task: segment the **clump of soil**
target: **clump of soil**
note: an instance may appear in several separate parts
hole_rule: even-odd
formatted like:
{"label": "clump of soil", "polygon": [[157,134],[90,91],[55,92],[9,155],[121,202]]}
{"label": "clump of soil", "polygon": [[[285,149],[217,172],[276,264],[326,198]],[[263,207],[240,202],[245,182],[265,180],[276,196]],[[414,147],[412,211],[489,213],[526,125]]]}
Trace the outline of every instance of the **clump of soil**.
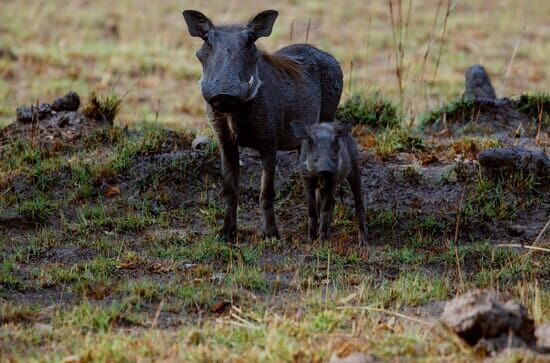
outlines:
{"label": "clump of soil", "polygon": [[503,173],[508,173],[521,172],[527,175],[531,173],[544,179],[550,177],[550,159],[543,151],[539,150],[534,151],[516,147],[510,147],[508,148],[498,148],[485,150],[478,155],[479,163],[487,170],[494,174]]}
{"label": "clump of soil", "polygon": [[[475,347],[479,350],[489,353],[494,353],[507,348],[527,348],[546,352],[544,338],[538,337],[541,332],[535,333],[535,325],[533,319],[529,316],[526,308],[516,301],[512,300],[502,303],[496,294],[487,290],[472,290],[451,300],[446,303],[441,319],[444,325],[455,333],[470,345]],[[538,338],[540,342],[536,343]]]}
{"label": "clump of soil", "polygon": [[[19,107],[16,111],[16,122],[0,130],[0,153],[5,145],[15,140],[28,141],[37,146],[56,149],[63,145],[74,145],[83,137],[104,126],[105,118],[101,112],[91,112],[96,109],[101,111],[105,106],[94,95],[84,112],[79,111],[81,102],[80,97],[76,92],[71,91],[64,96],[56,99],[51,103]],[[118,107],[112,109],[112,104],[108,104],[110,112],[107,119],[112,123]]]}

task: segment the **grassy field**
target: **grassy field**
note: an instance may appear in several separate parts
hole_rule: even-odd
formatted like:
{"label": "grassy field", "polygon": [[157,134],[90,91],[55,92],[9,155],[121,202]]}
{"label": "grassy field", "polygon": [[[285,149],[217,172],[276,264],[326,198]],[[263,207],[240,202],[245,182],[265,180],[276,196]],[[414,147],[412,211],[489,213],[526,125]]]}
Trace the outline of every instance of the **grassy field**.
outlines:
{"label": "grassy field", "polygon": [[[517,240],[506,226],[519,224],[526,234],[522,240],[547,247],[548,235],[534,242],[548,216],[549,186],[529,176],[516,175],[496,180],[462,170],[448,161],[439,167],[404,165],[396,158],[407,133],[381,130],[377,135],[377,146],[365,149],[362,159],[368,160],[367,179],[369,199],[367,210],[370,241],[368,249],[354,245],[355,226],[350,195],[337,205],[334,222],[337,233],[330,243],[306,243],[305,209],[292,155],[281,156],[277,211],[284,240],[263,241],[257,228],[260,212],[256,200],[258,171],[250,154],[244,155],[242,203],[240,211],[240,237],[236,246],[218,242],[215,237],[221,218],[219,155],[216,147],[199,154],[189,152],[191,136],[186,132],[173,133],[154,125],[137,134],[127,136],[121,128],[99,129],[84,138],[81,145],[66,145],[57,150],[37,149],[25,141],[15,142],[0,161],[1,176],[0,221],[12,212],[25,218],[0,232],[0,361],[124,362],[143,361],[240,362],[324,362],[334,353],[367,352],[387,361],[438,361],[471,362],[482,357],[437,323],[445,300],[473,288],[490,288],[522,302],[538,324],[550,320],[550,261],[545,253],[526,253],[521,249],[495,246]],[[460,148],[483,150],[499,143],[491,138],[464,138],[438,150],[452,160]],[[436,144],[420,146],[420,139],[407,155],[421,158],[426,147],[439,148]],[[400,199],[390,205],[386,193]],[[398,189],[387,191],[383,185],[396,185]],[[407,206],[416,199],[423,207]]]}
{"label": "grassy field", "polygon": [[438,0],[404,1],[400,12],[395,1],[393,7],[393,24],[387,1],[364,1],[340,0],[336,3],[321,1],[256,1],[253,5],[243,0],[217,1],[163,1],[159,3],[144,1],[68,1],[1,1],[0,33],[0,123],[6,124],[14,119],[16,105],[49,100],[71,88],[86,96],[91,90],[98,92],[113,90],[121,94],[128,90],[119,123],[130,124],[154,120],[158,109],[161,122],[176,128],[205,125],[202,100],[196,83],[200,77],[200,65],[193,54],[201,42],[189,37],[181,13],[184,8],[199,8],[217,22],[244,21],[257,11],[271,6],[281,11],[272,36],[261,40],[266,49],[273,51],[289,43],[292,29],[292,42],[310,42],[333,53],[343,66],[346,80],[346,93],[379,91],[398,100],[400,96],[395,64],[397,53],[401,69],[401,98],[408,114],[412,117],[451,98],[461,95],[464,70],[474,63],[483,62],[493,78],[498,95],[507,95],[548,90],[550,63],[546,60],[550,50],[550,31],[548,27],[549,2],[542,0],[526,1],[516,0],[479,2],[474,0],[452,1],[450,15],[446,17],[448,2]]}
{"label": "grassy field", "polygon": [[[533,141],[533,137],[501,139],[489,134],[430,136],[401,124],[400,109],[406,122],[420,120],[429,110],[462,94],[464,69],[475,62],[485,63],[500,96],[547,90],[550,65],[549,1],[454,1],[446,21],[447,2],[431,1],[404,1],[400,23],[397,2],[393,2],[394,24],[404,24],[394,37],[387,1],[256,1],[159,1],[0,1],[0,124],[12,122],[16,105],[51,100],[73,88],[85,97],[90,93],[126,95],[113,128],[92,127],[74,141],[38,147],[33,136],[0,143],[0,362],[326,362],[334,355],[364,352],[390,362],[471,362],[485,359],[437,322],[445,301],[472,288],[489,288],[524,303],[537,325],[550,321],[550,260],[547,253],[503,246],[512,243],[550,247],[549,231],[542,233],[550,215],[550,182],[519,173],[494,178],[480,172],[473,159],[486,148]],[[283,240],[265,240],[260,237],[259,161],[252,151],[242,153],[239,241],[231,246],[215,239],[223,213],[218,147],[215,143],[201,152],[192,151],[191,139],[206,128],[199,86],[200,66],[193,53],[200,43],[188,36],[180,11],[184,8],[201,9],[215,21],[242,21],[267,6],[281,10],[273,36],[261,42],[272,51],[292,41],[309,41],[334,53],[345,69],[345,94],[382,92],[386,114],[373,121],[366,115],[366,126],[355,126],[354,133],[362,146],[361,157],[370,242],[368,248],[356,246],[352,199],[346,187],[335,211],[335,236],[330,243],[307,243],[306,211],[294,153],[280,153],[277,177],[277,216]],[[538,146],[549,148],[550,113],[547,108]],[[518,350],[499,357],[500,362],[520,362],[529,354]],[[401,92],[395,68],[398,39],[403,43],[401,54]],[[341,112],[355,112],[352,101]]]}

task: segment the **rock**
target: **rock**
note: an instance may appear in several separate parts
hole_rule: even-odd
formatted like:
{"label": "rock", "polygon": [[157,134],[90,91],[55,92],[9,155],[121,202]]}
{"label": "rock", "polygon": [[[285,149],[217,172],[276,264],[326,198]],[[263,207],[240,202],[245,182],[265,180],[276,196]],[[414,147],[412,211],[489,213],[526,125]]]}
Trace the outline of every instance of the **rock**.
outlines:
{"label": "rock", "polygon": [[192,142],[192,148],[195,150],[201,150],[205,149],[211,144],[211,140],[206,136],[197,136]]}
{"label": "rock", "polygon": [[504,304],[500,303],[496,295],[488,290],[472,290],[447,302],[440,318],[443,324],[467,342],[470,346],[482,345],[486,351],[496,351],[506,348],[511,340],[513,345],[519,347],[524,346],[531,347],[535,345],[535,328],[533,320],[529,317],[526,308],[514,301],[509,301]]}
{"label": "rock", "polygon": [[0,213],[0,227],[6,228],[23,229],[30,228],[36,225],[31,221],[18,214],[17,212],[11,210],[7,210]]}
{"label": "rock", "polygon": [[478,160],[481,165],[490,172],[512,172],[521,171],[527,173],[534,173],[539,176],[543,176],[550,175],[550,160],[546,154],[540,150],[531,150],[523,148],[512,147],[506,148],[496,148],[485,150],[478,155]]}
{"label": "rock", "polygon": [[537,346],[538,348],[547,352],[550,352],[550,323],[545,323],[547,324],[540,325],[536,330],[535,335],[537,339]]}
{"label": "rock", "polygon": [[38,105],[38,109],[34,106],[23,106],[16,109],[16,121],[25,123],[33,121],[33,115],[36,109],[37,115],[39,120],[43,119],[50,115],[52,111],[52,105],[45,103]]}
{"label": "rock", "polygon": [[464,97],[468,98],[496,100],[496,94],[489,77],[486,71],[482,65],[477,64],[470,67],[466,70],[465,77],[465,88]]}
{"label": "rock", "polygon": [[40,104],[38,108],[38,115],[39,119],[41,119],[45,118],[50,115],[52,111],[52,107],[51,104],[43,103],[44,104]]}
{"label": "rock", "polygon": [[62,111],[77,111],[80,106],[80,98],[78,94],[73,91],[69,91],[65,96],[58,98],[53,102],[52,106],[53,110],[57,112]]}
{"label": "rock", "polygon": [[371,354],[367,354],[358,352],[354,352],[344,357],[340,357],[337,352],[333,352],[330,358],[329,363],[374,363],[381,362],[377,357]]}
{"label": "rock", "polygon": [[18,107],[16,110],[16,121],[21,122],[30,122],[32,121],[33,111],[31,107],[25,106],[21,106],[23,107]]}

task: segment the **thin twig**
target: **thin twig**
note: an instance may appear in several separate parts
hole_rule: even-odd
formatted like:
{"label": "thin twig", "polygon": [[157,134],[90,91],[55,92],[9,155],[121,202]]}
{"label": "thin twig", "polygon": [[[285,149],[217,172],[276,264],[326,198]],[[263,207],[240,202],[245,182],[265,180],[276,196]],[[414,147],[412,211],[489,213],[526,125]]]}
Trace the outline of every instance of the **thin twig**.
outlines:
{"label": "thin twig", "polygon": [[407,42],[408,38],[409,23],[410,21],[412,10],[412,0],[409,0],[407,17],[405,23],[405,43]]}
{"label": "thin twig", "polygon": [[521,248],[538,251],[546,252],[550,252],[550,249],[541,247],[527,245],[517,244],[498,244],[494,247],[500,247],[517,248]]}
{"label": "thin twig", "polygon": [[459,255],[458,250],[458,238],[460,223],[461,216],[462,212],[464,197],[466,191],[467,185],[467,181],[466,181],[462,192],[458,211],[457,216],[457,221],[455,226],[454,245],[454,249],[457,267],[459,275],[461,290],[463,292],[465,291],[465,287],[462,272]]}
{"label": "thin twig", "polygon": [[417,318],[406,315],[398,312],[387,310],[386,309],[367,306],[351,306],[347,307],[343,306],[341,307],[336,307],[337,310],[363,310],[383,313],[421,324],[432,327],[436,325],[430,322]]}
{"label": "thin twig", "polygon": [[351,98],[352,92],[352,83],[353,73],[354,63],[352,59],[350,62],[349,78],[348,83],[348,94]]}
{"label": "thin twig", "polygon": [[368,68],[369,48],[370,42],[371,24],[372,20],[369,16],[368,23],[366,39],[366,45],[365,56],[364,63],[365,61],[364,73],[365,71],[364,78],[366,83],[368,76]]}
{"label": "thin twig", "polygon": [[[501,268],[496,277],[498,279],[503,272],[504,272],[506,267],[512,266],[519,261],[523,261],[533,253],[534,249],[532,248],[531,248],[524,254],[517,258],[506,266]],[[548,221],[532,244],[531,247],[536,247],[536,246],[544,233],[545,233],[547,229],[550,225],[550,218]]]}
{"label": "thin twig", "polygon": [[447,27],[448,18],[449,18],[451,10],[451,0],[448,0],[447,10],[445,16],[444,20],[442,33],[440,45],[438,56],[434,73],[432,80],[432,84],[434,84],[438,71],[442,54],[443,47],[444,45]]}
{"label": "thin twig", "polygon": [[151,328],[156,328],[158,321],[158,319],[162,310],[164,303],[164,298],[159,304],[154,317],[153,321],[151,325]]}
{"label": "thin twig", "polygon": [[440,0],[438,4],[438,5],[434,19],[432,25],[430,36],[424,55],[421,65],[420,74],[420,82],[418,83],[423,83],[424,79],[425,67],[431,48],[431,46],[433,42],[435,36],[437,21],[443,1],[444,0]]}
{"label": "thin twig", "polygon": [[524,21],[524,23],[521,34],[520,35],[516,41],[512,55],[508,65],[507,70],[505,76],[505,80],[509,77],[516,55],[524,33],[526,29],[526,24]]}
{"label": "thin twig", "polygon": [[394,19],[394,15],[393,4],[392,0],[388,0],[389,7],[393,39],[394,46],[395,50],[395,70],[398,83],[400,104],[401,106],[403,103],[403,90],[401,69],[402,63],[402,50],[401,39],[398,40],[398,32],[400,33],[401,26],[398,24],[396,24],[396,19]]}
{"label": "thin twig", "polygon": [[223,324],[227,324],[245,328],[257,330],[262,328],[261,327],[249,324],[244,324],[237,321],[231,320],[225,320],[217,319],[217,322]]}
{"label": "thin twig", "polygon": [[158,123],[160,111],[161,101],[160,97],[158,100],[158,101],[156,113],[155,118],[155,123]]}
{"label": "thin twig", "polygon": [[542,237],[542,236],[546,231],[550,225],[550,218],[539,234],[533,243],[533,246],[537,245],[539,241]]}

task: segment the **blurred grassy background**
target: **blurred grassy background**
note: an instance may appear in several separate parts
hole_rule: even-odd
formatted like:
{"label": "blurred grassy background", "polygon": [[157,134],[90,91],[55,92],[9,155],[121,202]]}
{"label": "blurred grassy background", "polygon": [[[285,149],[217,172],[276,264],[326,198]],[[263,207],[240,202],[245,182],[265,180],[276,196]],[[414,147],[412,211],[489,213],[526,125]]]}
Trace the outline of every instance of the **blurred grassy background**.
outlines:
{"label": "blurred grassy background", "polygon": [[[333,53],[343,66],[346,80],[345,97],[351,92],[368,92],[380,89],[386,95],[399,100],[399,90],[395,68],[396,49],[388,0],[367,1],[345,0],[332,1],[308,0],[257,1],[252,4],[246,0],[204,1],[84,0],[62,1],[0,0],[0,125],[14,121],[16,106],[37,101],[49,101],[73,88],[85,98],[92,90],[101,93],[113,91],[122,94],[128,90],[118,122],[128,124],[154,120],[159,108],[159,121],[172,127],[202,127],[205,123],[202,100],[197,83],[201,70],[194,53],[201,41],[189,36],[180,12],[190,7],[203,11],[216,23],[247,20],[254,13],[266,8],[277,8],[280,12],[272,37],[260,39],[265,48],[272,51],[290,43],[291,28],[294,42],[303,42],[310,22],[308,41]],[[402,31],[395,36],[402,41],[402,102],[410,117],[462,93],[464,70],[473,63],[483,63],[488,69],[499,95],[515,95],[523,92],[547,90],[550,71],[550,2],[546,0],[490,0],[482,2],[475,0],[451,1],[451,11],[443,37],[447,0],[402,0],[401,19]],[[399,17],[398,0],[393,0],[394,24]],[[434,78],[435,68],[442,45],[440,65]],[[428,45],[430,49],[422,73],[423,61]]]}

